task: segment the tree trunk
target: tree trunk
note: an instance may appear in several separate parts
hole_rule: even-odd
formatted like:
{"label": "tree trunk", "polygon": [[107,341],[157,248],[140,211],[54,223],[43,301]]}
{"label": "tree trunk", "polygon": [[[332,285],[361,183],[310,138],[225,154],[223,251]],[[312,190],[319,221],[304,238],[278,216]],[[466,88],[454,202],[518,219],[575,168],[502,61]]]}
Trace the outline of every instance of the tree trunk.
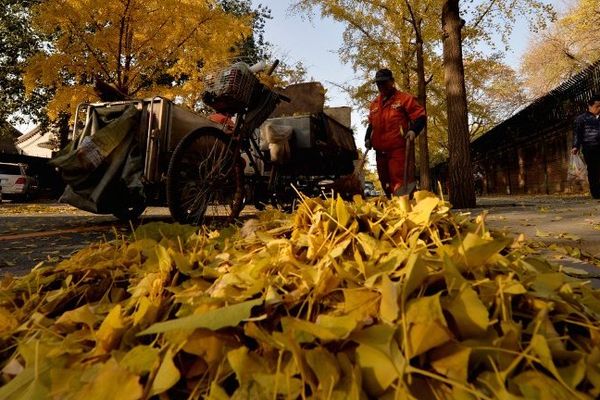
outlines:
{"label": "tree trunk", "polygon": [[452,205],[457,208],[468,208],[476,205],[470,150],[470,142],[468,124],[468,115],[464,75],[464,68],[462,54],[462,42],[461,31],[463,23],[459,13],[459,0],[446,0],[443,5],[442,14],[443,48],[443,56],[447,104],[449,160],[449,198]]}
{"label": "tree trunk", "polygon": [[[428,141],[427,132],[427,125],[418,137],[419,159],[420,183],[421,188],[427,190],[432,190],[431,185],[429,163]],[[417,33],[416,50],[418,85],[418,102],[426,109],[427,99],[424,58],[423,51],[423,41],[419,32]]]}
{"label": "tree trunk", "polygon": [[[411,61],[411,51],[409,47],[405,46],[402,51],[403,53],[402,61],[403,71],[402,78],[403,76],[403,86],[400,88],[404,91],[408,93],[412,93],[412,89],[411,72],[412,68]],[[414,144],[412,144],[409,150],[408,170],[407,175],[409,182],[414,182],[416,178],[416,153]]]}
{"label": "tree trunk", "polygon": [[58,117],[56,122],[58,133],[59,149],[63,149],[67,145],[69,141],[70,125],[69,127],[70,114],[65,112],[61,112]]}

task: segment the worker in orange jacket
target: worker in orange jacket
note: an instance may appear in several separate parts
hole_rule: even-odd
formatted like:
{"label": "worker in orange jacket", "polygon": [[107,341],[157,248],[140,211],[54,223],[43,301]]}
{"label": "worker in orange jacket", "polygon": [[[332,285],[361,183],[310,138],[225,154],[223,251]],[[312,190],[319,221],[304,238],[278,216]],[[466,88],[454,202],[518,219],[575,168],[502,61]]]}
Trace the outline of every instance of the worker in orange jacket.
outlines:
{"label": "worker in orange jacket", "polygon": [[388,197],[401,188],[404,183],[405,153],[407,140],[414,141],[415,137],[424,129],[426,122],[426,116],[424,108],[420,105],[412,95],[397,90],[392,72],[385,68],[376,72],[375,79],[379,94],[371,104],[368,118],[369,122],[365,139],[365,147],[369,149],[374,148],[376,152],[376,158],[378,174],[383,188]]}

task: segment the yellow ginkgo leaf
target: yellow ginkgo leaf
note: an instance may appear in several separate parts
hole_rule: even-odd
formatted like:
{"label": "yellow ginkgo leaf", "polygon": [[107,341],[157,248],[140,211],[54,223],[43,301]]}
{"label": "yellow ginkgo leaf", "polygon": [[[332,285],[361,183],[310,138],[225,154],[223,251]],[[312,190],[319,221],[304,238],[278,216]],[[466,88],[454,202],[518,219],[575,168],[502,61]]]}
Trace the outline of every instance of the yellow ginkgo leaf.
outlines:
{"label": "yellow ginkgo leaf", "polygon": [[156,375],[152,383],[152,386],[150,392],[150,396],[162,393],[166,391],[175,385],[181,377],[181,373],[174,363],[172,350],[168,350],[164,356]]}
{"label": "yellow ginkgo leaf", "polygon": [[421,297],[412,301],[407,305],[406,320],[408,327],[407,338],[409,347],[407,351],[409,358],[419,355],[452,339],[452,335],[448,329],[447,325],[440,302],[440,294],[432,296]]}
{"label": "yellow ginkgo leaf", "polygon": [[437,197],[429,196],[423,198],[419,201],[417,203],[409,214],[408,219],[412,222],[417,226],[428,225],[430,221],[430,217],[432,212],[438,205],[440,201]]}
{"label": "yellow ginkgo leaf", "polygon": [[378,349],[367,345],[361,344],[356,351],[358,362],[362,372],[362,378],[364,382],[365,388],[368,394],[375,397],[379,396],[398,379],[401,377],[396,369],[393,362],[389,356]]}
{"label": "yellow ginkgo leaf", "polygon": [[302,394],[304,385],[301,379],[280,373],[271,374],[259,373],[255,373],[253,377],[255,382],[259,385],[263,392],[249,392],[247,398],[279,398],[299,398]]}
{"label": "yellow ginkgo leaf", "polygon": [[556,377],[560,376],[553,361],[551,352],[546,339],[543,335],[535,334],[532,338],[530,345],[532,353],[536,355],[541,365],[549,371]]}
{"label": "yellow ginkgo leaf", "polygon": [[153,347],[144,345],[138,345],[127,352],[124,357],[120,360],[119,364],[131,372],[137,375],[142,375],[151,372],[157,365],[160,359],[159,356],[159,350]]}
{"label": "yellow ginkgo leaf", "polygon": [[536,228],[536,236],[539,237],[549,237],[553,235],[549,232],[545,232],[547,231],[540,230]]}
{"label": "yellow ginkgo leaf", "polygon": [[348,332],[344,328],[322,325],[291,317],[283,317],[281,320],[283,332],[288,332],[292,334],[298,342],[306,342],[304,341],[312,342],[316,338],[326,341],[336,340],[346,336]]}
{"label": "yellow ginkgo leaf", "polygon": [[85,385],[78,393],[73,396],[74,399],[87,400],[101,400],[105,399],[126,400],[135,400],[140,399],[143,393],[143,389],[138,376],[119,366],[113,359],[109,359],[99,370],[92,381]]}
{"label": "yellow ginkgo leaf", "polygon": [[558,368],[558,371],[563,381],[573,389],[576,389],[579,384],[585,379],[586,375],[587,368],[586,363],[584,358],[581,358],[580,360],[566,367]]}
{"label": "yellow ginkgo leaf", "polygon": [[196,355],[202,358],[209,366],[217,364],[221,362],[227,351],[226,342],[223,337],[212,331],[205,329],[196,329],[192,334],[188,336],[185,344],[182,350],[187,353]]}
{"label": "yellow ginkgo leaf", "polygon": [[574,395],[571,390],[555,380],[552,379],[543,373],[538,371],[531,370],[521,373],[512,380],[519,390],[523,398],[527,399],[548,400],[557,400],[555,399],[567,400],[579,397],[578,395]]}
{"label": "yellow ginkgo leaf", "polygon": [[470,348],[456,344],[448,344],[431,351],[431,364],[434,370],[447,377],[466,385],[469,371],[469,363],[470,355],[472,350]]}
{"label": "yellow ginkgo leaf", "polygon": [[56,324],[61,325],[65,327],[73,327],[78,324],[82,324],[86,325],[93,330],[95,323],[100,319],[92,311],[89,305],[86,304],[76,309],[64,312],[56,321]]}
{"label": "yellow ginkgo leaf", "polygon": [[485,264],[490,258],[498,253],[509,244],[510,240],[508,239],[491,239],[483,238],[473,233],[469,232],[464,239],[459,245],[459,253],[464,256],[464,263],[470,268],[476,268]]}
{"label": "yellow ginkgo leaf", "polygon": [[357,326],[357,321],[356,317],[352,315],[336,316],[324,314],[320,314],[316,320],[316,325],[326,329],[340,339],[343,339],[347,337],[352,333]]}
{"label": "yellow ginkgo leaf", "polygon": [[490,323],[488,314],[488,310],[479,298],[478,294],[471,288],[466,286],[452,298],[446,300],[444,308],[450,312],[457,326],[460,335],[462,339],[476,338],[485,334]]}
{"label": "yellow ginkgo leaf", "polygon": [[18,321],[9,311],[2,307],[0,307],[0,335],[6,333],[10,332],[18,326]]}
{"label": "yellow ginkgo leaf", "polygon": [[379,313],[381,320],[389,324],[393,324],[398,317],[399,311],[399,295],[398,284],[391,281],[386,275],[382,275],[380,283],[376,286],[381,294],[380,309]]}
{"label": "yellow ginkgo leaf", "polygon": [[268,373],[269,369],[264,360],[253,353],[251,353],[247,347],[240,347],[240,348],[232,350],[227,353],[227,359],[231,367],[236,374],[237,378],[241,385],[245,385],[251,381],[254,374],[259,373]]}
{"label": "yellow ginkgo leaf", "polygon": [[347,227],[351,218],[346,204],[341,197],[341,196],[338,195],[336,201],[336,215],[337,221],[340,225],[343,228]]}
{"label": "yellow ginkgo leaf", "polygon": [[121,314],[122,309],[120,305],[116,305],[111,309],[109,313],[103,321],[96,333],[96,340],[98,345],[98,349],[101,351],[107,352],[113,349],[118,345],[122,335],[127,327]]}
{"label": "yellow ginkgo leaf", "polygon": [[147,326],[150,324],[154,323],[157,315],[158,309],[157,305],[150,300],[145,296],[140,298],[138,304],[137,309],[133,315],[133,321],[134,325],[138,325]]}
{"label": "yellow ginkgo leaf", "polygon": [[586,378],[591,382],[595,389],[596,393],[600,393],[600,348],[595,347],[588,356],[587,363]]}
{"label": "yellow ginkgo leaf", "polygon": [[340,370],[337,359],[330,352],[323,348],[316,348],[311,350],[307,350],[304,354],[308,364],[313,372],[314,372],[319,382],[319,389],[324,394],[329,393],[338,382],[340,378]]}
{"label": "yellow ginkgo leaf", "polygon": [[196,314],[185,317],[164,322],[156,323],[138,335],[145,335],[159,333],[176,330],[192,330],[198,328],[204,328],[213,330],[217,330],[225,327],[238,325],[243,320],[249,318],[252,308],[263,303],[263,299],[257,299],[208,311],[202,314]]}

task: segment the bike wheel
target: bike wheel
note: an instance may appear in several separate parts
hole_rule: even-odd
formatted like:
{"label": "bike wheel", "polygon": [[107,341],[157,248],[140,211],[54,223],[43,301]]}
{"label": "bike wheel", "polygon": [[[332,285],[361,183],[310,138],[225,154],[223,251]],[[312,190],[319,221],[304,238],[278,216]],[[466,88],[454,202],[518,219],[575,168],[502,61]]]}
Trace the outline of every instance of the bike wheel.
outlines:
{"label": "bike wheel", "polygon": [[147,207],[144,203],[139,205],[126,207],[113,211],[112,214],[121,221],[133,221],[138,220]]}
{"label": "bike wheel", "polygon": [[234,145],[227,136],[218,130],[209,128],[201,128],[185,136],[175,149],[171,158],[167,174],[167,201],[171,214],[178,222],[198,225],[204,223],[207,217],[218,219],[231,219],[237,217],[244,206],[242,178],[243,171],[241,167],[239,155],[235,153]]}

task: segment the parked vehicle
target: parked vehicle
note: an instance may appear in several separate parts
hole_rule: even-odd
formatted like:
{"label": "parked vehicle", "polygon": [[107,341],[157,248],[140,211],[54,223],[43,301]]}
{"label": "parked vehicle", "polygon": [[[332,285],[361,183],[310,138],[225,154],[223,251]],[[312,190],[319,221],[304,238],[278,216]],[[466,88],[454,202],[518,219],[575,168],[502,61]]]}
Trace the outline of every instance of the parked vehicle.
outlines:
{"label": "parked vehicle", "polygon": [[291,98],[273,91],[258,80],[256,66],[250,67],[243,63],[237,63],[208,78],[203,101],[218,113],[208,119],[160,97],[104,103],[82,104],[77,108],[72,141],[50,164],[59,167],[67,188],[60,199],[81,209],[100,214],[111,213],[121,219],[136,218],[149,205],[168,205],[172,216],[182,223],[203,224],[205,215],[236,218],[247,203],[260,207],[268,203],[288,209],[296,197],[296,189],[312,196],[325,190],[323,183],[351,173],[357,154],[351,129],[330,118],[322,111],[303,115],[289,114],[285,117],[272,118],[268,124],[263,125],[281,101],[289,102]]}
{"label": "parked vehicle", "polygon": [[0,187],[2,187],[2,195],[4,199],[24,200],[29,199],[34,196],[37,188],[37,182],[35,178],[27,174],[28,167],[26,164],[8,163],[0,162]]}
{"label": "parked vehicle", "polygon": [[376,188],[373,182],[367,180],[364,184],[364,196],[367,197],[375,197],[380,195],[380,193]]}

